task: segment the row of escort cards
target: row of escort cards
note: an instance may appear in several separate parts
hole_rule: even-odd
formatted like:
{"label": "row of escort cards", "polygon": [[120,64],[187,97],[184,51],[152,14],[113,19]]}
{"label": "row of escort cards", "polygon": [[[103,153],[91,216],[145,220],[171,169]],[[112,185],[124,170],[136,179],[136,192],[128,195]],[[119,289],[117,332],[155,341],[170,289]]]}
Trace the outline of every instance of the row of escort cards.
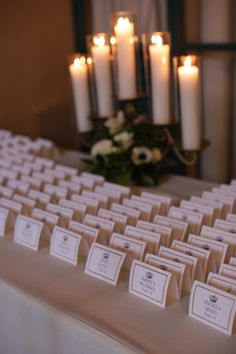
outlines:
{"label": "row of escort cards", "polygon": [[21,136],[13,136],[8,132],[0,131],[0,237],[14,234],[14,241],[36,251],[43,247],[50,247],[50,254],[75,265],[86,261],[85,269],[86,273],[115,286],[122,272],[129,275],[129,292],[158,306],[165,307],[176,299],[180,299],[190,293],[189,315],[231,336],[235,314],[236,298],[236,181],[232,180],[230,185],[221,185],[209,192],[203,192],[201,197],[192,196],[189,200],[182,200],[177,207],[170,197],[142,191],[140,195],[132,194],[130,188],[107,182],[103,177],[84,172],[79,174],[77,169],[58,164],[49,156],[55,155],[56,148],[48,141],[38,139],[37,147],[41,145],[41,149],[33,149],[29,138]]}

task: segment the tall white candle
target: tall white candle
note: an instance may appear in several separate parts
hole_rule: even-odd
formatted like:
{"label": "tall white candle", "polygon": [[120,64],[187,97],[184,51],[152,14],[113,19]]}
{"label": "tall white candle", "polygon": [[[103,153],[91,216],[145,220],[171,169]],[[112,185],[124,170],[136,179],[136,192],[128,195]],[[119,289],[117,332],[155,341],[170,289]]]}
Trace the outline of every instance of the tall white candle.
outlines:
{"label": "tall white candle", "polygon": [[111,116],[113,112],[112,107],[112,88],[111,77],[110,62],[109,58],[110,54],[110,49],[108,45],[105,45],[105,36],[96,37],[96,35],[93,39],[94,44],[91,48],[92,55],[94,66],[96,87],[98,104],[98,112],[100,116],[107,117]]}
{"label": "tall white candle", "polygon": [[200,92],[199,69],[197,66],[191,65],[191,57],[187,57],[185,60],[184,65],[178,68],[178,72],[180,91],[180,97],[181,119],[182,138],[183,148],[186,150],[198,150],[201,146],[201,119],[200,96]]}
{"label": "tall white candle", "polygon": [[163,45],[162,37],[159,35],[153,35],[151,38],[152,43],[149,47],[150,60],[151,78],[152,104],[153,122],[157,124],[166,124],[170,123],[170,64],[170,47],[167,43]]}
{"label": "tall white candle", "polygon": [[135,54],[134,31],[134,24],[130,22],[128,18],[120,17],[117,22],[114,28],[117,44],[117,52],[118,82],[118,97],[121,99],[125,99],[134,98],[136,95],[136,71]]}
{"label": "tall white candle", "polygon": [[75,107],[77,126],[79,132],[86,132],[91,130],[91,123],[88,117],[90,113],[89,93],[88,84],[88,79],[87,66],[85,57],[75,59],[73,64],[71,64],[69,68],[71,77],[73,92]]}

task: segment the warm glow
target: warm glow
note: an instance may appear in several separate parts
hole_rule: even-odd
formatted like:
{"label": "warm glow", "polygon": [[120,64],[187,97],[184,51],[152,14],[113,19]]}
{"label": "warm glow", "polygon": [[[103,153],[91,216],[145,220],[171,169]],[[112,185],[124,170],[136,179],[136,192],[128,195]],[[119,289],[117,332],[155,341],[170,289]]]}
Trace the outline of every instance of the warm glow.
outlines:
{"label": "warm glow", "polygon": [[110,43],[111,45],[115,45],[116,43],[116,39],[113,35],[110,39]]}
{"label": "warm glow", "polygon": [[95,36],[93,39],[93,43],[97,46],[102,47],[105,45],[105,38],[104,36],[100,36],[100,37]]}
{"label": "warm glow", "polygon": [[189,56],[188,55],[184,61],[184,66],[186,69],[190,69],[191,67],[191,57]]}
{"label": "warm glow", "polygon": [[118,17],[117,25],[119,30],[123,30],[127,28],[129,26],[129,22],[130,23],[128,18],[120,17],[119,19]]}
{"label": "warm glow", "polygon": [[159,35],[152,35],[151,40],[152,44],[156,44],[158,46],[162,46],[163,42],[163,40],[161,36]]}
{"label": "warm glow", "polygon": [[88,57],[87,60],[87,64],[89,65],[93,64],[91,63],[93,62],[91,57]]}
{"label": "warm glow", "polygon": [[82,56],[83,57],[77,58],[75,58],[74,61],[74,66],[77,68],[86,63],[86,58]]}

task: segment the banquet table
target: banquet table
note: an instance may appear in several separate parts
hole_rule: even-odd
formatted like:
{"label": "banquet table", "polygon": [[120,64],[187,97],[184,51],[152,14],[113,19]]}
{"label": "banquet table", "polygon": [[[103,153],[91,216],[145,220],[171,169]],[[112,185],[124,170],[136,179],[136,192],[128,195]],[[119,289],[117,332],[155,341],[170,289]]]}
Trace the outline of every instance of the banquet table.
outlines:
{"label": "banquet table", "polygon": [[[189,317],[188,312],[189,296],[172,302],[164,309],[143,300],[133,295],[128,292],[128,274],[122,274],[117,286],[113,286],[84,273],[84,263],[76,267],[49,255],[49,247],[43,248],[36,252],[13,242],[13,234],[0,238],[0,354],[78,354],[148,353],[181,354],[194,353],[209,354],[236,354],[236,330],[235,326],[232,337],[225,335]],[[166,176],[155,190],[156,192],[171,195],[177,200],[187,198],[191,195],[200,195],[203,190],[208,190],[214,185],[208,182],[177,176]]]}

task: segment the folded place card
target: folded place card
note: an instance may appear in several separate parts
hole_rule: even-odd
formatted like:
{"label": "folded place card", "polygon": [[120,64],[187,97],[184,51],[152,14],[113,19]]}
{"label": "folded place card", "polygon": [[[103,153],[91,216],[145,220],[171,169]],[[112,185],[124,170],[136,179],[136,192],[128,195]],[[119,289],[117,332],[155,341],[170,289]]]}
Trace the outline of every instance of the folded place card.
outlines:
{"label": "folded place card", "polygon": [[6,168],[10,168],[12,163],[11,159],[4,158],[0,158],[0,165],[1,169],[2,167]]}
{"label": "folded place card", "polygon": [[74,212],[73,216],[74,220],[78,221],[82,221],[83,220],[85,215],[87,211],[87,205],[76,202],[74,202],[70,200],[64,199],[60,199],[59,201],[59,205],[68,209],[70,209],[74,211]]}
{"label": "folded place card", "polygon": [[51,200],[51,195],[39,191],[34,189],[30,189],[28,193],[28,197],[36,201],[38,206],[44,208]]}
{"label": "folded place card", "polygon": [[42,210],[38,208],[34,208],[31,215],[34,219],[44,222],[45,224],[48,228],[50,232],[52,231],[55,225],[63,225],[63,224],[60,220],[60,219],[59,215],[56,215],[46,211]]}
{"label": "folded place card", "polygon": [[112,190],[115,190],[119,192],[125,197],[129,197],[131,193],[131,191],[130,187],[123,186],[113,183],[105,181],[104,180],[103,186],[104,188]]}
{"label": "folded place card", "polygon": [[174,298],[177,291],[177,285],[174,277],[171,273],[158,268],[143,262],[136,260],[134,260],[131,268],[129,282],[129,292],[134,295],[161,307],[165,308],[167,303],[168,298],[172,297]]}
{"label": "folded place card", "polygon": [[109,198],[109,204],[111,205],[113,203],[119,203],[121,199],[122,195],[120,191],[108,189],[109,188],[105,188],[102,186],[96,186],[94,190],[97,193],[105,195]]}
{"label": "folded place card", "polygon": [[109,247],[117,249],[127,254],[127,255],[124,262],[124,268],[129,269],[130,269],[132,262],[133,259],[143,260],[144,253],[147,245],[147,243],[143,241],[135,239],[132,238],[118,233],[113,233],[111,237]]}
{"label": "folded place card", "polygon": [[176,262],[185,264],[189,270],[190,278],[192,282],[196,279],[202,281],[203,281],[203,275],[201,263],[199,261],[197,257],[191,256],[175,250],[162,246],[161,246],[158,253],[158,256],[166,258],[172,260]]}
{"label": "folded place card", "polygon": [[76,176],[78,174],[78,170],[75,168],[69,167],[61,164],[57,164],[55,167],[56,170],[59,170],[65,172],[67,176]]}
{"label": "folded place card", "polygon": [[81,236],[73,232],[57,226],[56,225],[51,236],[50,249],[50,254],[63,260],[73,264],[77,265],[78,261],[83,262],[88,253],[88,246],[86,240]]}
{"label": "folded place card", "polygon": [[230,257],[229,264],[235,266],[236,266],[236,257]]}
{"label": "folded place card", "polygon": [[233,295],[209,285],[203,283],[198,281],[195,281],[192,288],[189,305],[189,316],[198,320],[205,324],[214,328],[228,335],[232,335],[233,324],[235,315],[236,305],[236,297]]}
{"label": "folded place card", "polygon": [[214,287],[222,290],[226,292],[231,294],[236,295],[236,279],[232,279],[228,277],[218,274],[216,274],[212,272],[210,272],[207,279],[207,284]]}
{"label": "folded place card", "polygon": [[188,231],[188,223],[178,220],[166,216],[156,215],[153,221],[153,223],[171,228],[172,230],[170,242],[171,243],[173,239],[181,240],[182,241],[187,237]]}
{"label": "folded place card", "polygon": [[41,180],[45,183],[53,184],[54,182],[54,176],[50,174],[46,174],[45,172],[38,172],[36,171],[32,173],[32,176],[37,178]]}
{"label": "folded place card", "polygon": [[183,295],[190,292],[191,288],[191,284],[192,284],[187,266],[185,264],[176,262],[173,261],[165,258],[147,253],[145,257],[145,262],[148,264],[152,265],[161,269],[168,272],[172,273],[175,278],[178,290],[178,291],[175,298],[180,299],[182,295]]}
{"label": "folded place card", "polygon": [[154,200],[159,201],[162,203],[161,209],[161,213],[162,215],[166,215],[167,214],[170,207],[172,203],[172,199],[169,197],[157,194],[155,194],[147,192],[142,192],[141,195],[143,197]]}
{"label": "folded place card", "polygon": [[232,255],[233,255],[236,248],[236,235],[226,231],[214,228],[215,227],[209,227],[204,225],[201,230],[201,236],[212,239],[217,241],[222,242],[229,244]]}
{"label": "folded place card", "polygon": [[210,258],[211,254],[210,250],[206,250],[200,247],[194,246],[189,243],[181,242],[183,241],[174,240],[172,243],[171,248],[177,251],[184,253],[188,255],[193,256],[198,258],[200,263],[201,263],[203,274],[204,280],[205,278],[207,273],[211,270],[216,271],[215,266],[214,268],[210,267]]}
{"label": "folded place card", "polygon": [[[219,229],[224,230],[231,233],[236,234],[236,223],[231,223],[231,222],[220,219],[216,219],[214,224],[214,228],[215,228]],[[236,235],[235,236],[236,238]]]}
{"label": "folded place card", "polygon": [[173,218],[176,219],[181,220],[188,223],[190,232],[198,234],[200,231],[202,225],[203,219],[203,214],[201,213],[195,212],[177,207],[174,207],[172,206],[169,211],[168,216]]}
{"label": "folded place card", "polygon": [[35,160],[35,162],[40,164],[44,166],[45,168],[49,168],[49,169],[53,168],[54,164],[55,164],[54,160],[41,157],[37,157]]}
{"label": "folded place card", "polygon": [[217,202],[213,200],[201,198],[202,197],[191,196],[190,201],[200,205],[212,207],[214,210],[214,215],[213,219],[217,218],[221,218],[222,217],[223,205],[221,202]]}
{"label": "folded place card", "polygon": [[56,198],[56,200],[60,199],[61,198],[66,198],[68,193],[68,190],[65,188],[51,184],[46,183],[45,185],[44,183],[43,192],[44,192]]}
{"label": "folded place card", "polygon": [[82,172],[81,175],[83,177],[85,177],[93,179],[96,183],[97,184],[102,185],[105,179],[103,176],[97,175],[92,173],[86,172]]}
{"label": "folded place card", "polygon": [[205,191],[206,192],[203,192],[202,196],[204,199],[211,200],[222,203],[223,205],[222,213],[221,217],[225,217],[227,213],[232,212],[233,205],[233,201],[228,199],[228,198],[223,196],[222,194],[218,193],[209,192]]}
{"label": "folded place card", "polygon": [[125,253],[114,249],[109,247],[103,246],[94,242],[90,249],[85,268],[85,273],[93,276],[97,278],[113,285],[116,285],[117,283],[121,268],[125,259],[126,255]]}
{"label": "folded place card", "polygon": [[131,237],[144,241],[147,243],[147,248],[148,252],[155,253],[157,253],[158,249],[160,245],[161,240],[161,236],[159,233],[155,233],[153,232],[128,225],[125,227],[125,231],[124,234]]}
{"label": "folded place card", "polygon": [[56,170],[49,168],[44,168],[44,172],[53,176],[56,181],[59,180],[64,180],[66,177],[66,173],[60,170]]}
{"label": "folded place card", "polygon": [[94,227],[99,229],[100,232],[100,236],[105,240],[106,244],[109,244],[109,240],[111,235],[114,230],[115,224],[113,221],[108,220],[95,216],[87,214],[84,219],[83,223],[86,225]]}
{"label": "folded place card", "polygon": [[143,197],[135,195],[132,195],[130,199],[144,204],[148,204],[152,206],[151,220],[152,219],[153,219],[156,214],[159,213],[160,213],[161,206],[161,202],[159,201],[157,201]]}
{"label": "folded place card", "polygon": [[223,196],[228,198],[228,197],[233,199],[234,201],[232,205],[233,210],[234,210],[236,202],[236,192],[232,190],[228,190],[220,188],[212,188],[212,192],[218,194],[222,194]]}
{"label": "folded place card", "polygon": [[228,257],[229,255],[229,245],[226,243],[209,239],[205,237],[197,236],[199,235],[190,234],[188,239],[188,243],[202,248],[206,250],[210,250],[214,258],[214,260],[216,264],[216,268],[219,269],[220,264],[224,262]]}
{"label": "folded place card", "polygon": [[0,207],[0,237],[3,237],[8,234],[12,233],[14,225],[15,219],[13,215],[10,210]]}
{"label": "folded place card", "polygon": [[29,161],[25,161],[27,162],[24,162],[23,166],[30,168],[33,171],[38,172],[42,171],[43,167],[42,165],[34,162]]}
{"label": "folded place card", "polygon": [[186,200],[182,200],[180,204],[180,207],[187,210],[191,210],[195,212],[203,214],[203,224],[205,224],[211,226],[212,226],[214,218],[214,209],[211,207],[202,205],[192,202],[190,202]]}
{"label": "folded place card", "polygon": [[74,210],[58,205],[52,203],[48,203],[46,207],[46,211],[53,213],[60,216],[65,225],[68,226],[70,220],[72,220],[74,215]]}
{"label": "folded place card", "polygon": [[172,232],[172,228],[154,223],[147,222],[145,221],[139,220],[137,223],[137,227],[143,229],[143,230],[147,230],[152,232],[157,233],[161,235],[161,244],[167,246],[169,246],[171,240]]}
{"label": "folded place card", "polygon": [[9,179],[11,180],[8,180],[7,185],[6,183],[7,187],[8,187],[15,190],[17,192],[23,195],[26,195],[28,192],[30,188],[30,184],[26,182],[18,180],[13,179]]}
{"label": "folded place card", "polygon": [[30,186],[31,186],[35,189],[40,190],[40,189],[42,185],[42,181],[39,179],[38,178],[26,175],[24,175],[19,178],[21,179],[19,180],[24,181],[30,184]]}
{"label": "folded place card", "polygon": [[69,224],[69,225],[68,229],[79,233],[81,236],[85,237],[86,240],[90,248],[90,246],[95,242],[104,243],[106,242],[100,239],[99,230],[93,227],[85,225],[81,223],[71,220]]}
{"label": "folded place card", "polygon": [[14,190],[11,188],[6,187],[4,186],[0,186],[0,194],[2,197],[9,198],[9,199],[12,198],[13,193],[14,195]]}
{"label": "folded place card", "polygon": [[236,279],[236,268],[235,266],[223,263],[220,266],[219,272],[217,272],[221,275],[223,275],[230,278],[235,279]]}
{"label": "folded place card", "polygon": [[0,176],[4,177],[8,179],[17,179],[18,177],[18,172],[10,170],[11,169],[1,168],[0,169]]}
{"label": "folded place card", "polygon": [[10,168],[14,171],[17,172],[22,175],[30,175],[32,171],[30,167],[17,165],[14,165]]}
{"label": "folded place card", "polygon": [[14,236],[14,241],[27,247],[32,249],[33,250],[37,251],[39,248],[40,243],[43,244],[47,237],[46,232],[47,232],[43,222],[21,215],[19,215],[16,219],[15,225]]}
{"label": "folded place card", "polygon": [[140,202],[125,198],[124,198],[122,202],[123,205],[129,207],[134,208],[132,209],[140,210],[141,213],[140,216],[142,220],[149,221],[151,218],[151,214],[152,216],[153,209],[152,205],[145,203]]}
{"label": "folded place card", "polygon": [[103,208],[107,208],[109,200],[108,196],[91,191],[87,190],[82,190],[81,195],[88,198],[97,200],[99,203],[99,207]]}
{"label": "folded place card", "polygon": [[32,199],[18,194],[14,194],[12,198],[12,200],[20,203],[23,205],[24,205],[25,209],[27,210],[28,214],[32,214],[31,213],[36,204],[36,201]]}
{"label": "folded place card", "polygon": [[70,179],[70,181],[77,184],[78,185],[79,185],[85,189],[90,190],[92,191],[94,188],[96,183],[93,179],[85,177],[79,176],[72,176]]}
{"label": "folded place card", "polygon": [[79,194],[81,190],[82,186],[78,184],[70,181],[65,180],[61,180],[58,182],[58,186],[62,187],[69,190],[70,193],[75,193]]}
{"label": "folded place card", "polygon": [[87,211],[89,214],[96,215],[99,206],[99,202],[96,200],[79,195],[75,194],[74,193],[71,197],[71,199],[74,203],[75,202],[82,204],[85,204],[87,207]]}
{"label": "folded place card", "polygon": [[120,214],[113,211],[102,208],[100,208],[97,215],[98,217],[109,220],[114,221],[115,225],[115,232],[121,233],[123,232],[128,220],[128,217],[125,215]]}
{"label": "folded place card", "polygon": [[233,214],[229,213],[228,215],[227,213],[226,220],[227,221],[232,223],[236,223],[236,214]]}
{"label": "folded place card", "polygon": [[135,226],[137,222],[140,217],[141,213],[140,210],[136,210],[132,208],[128,207],[115,203],[114,202],[111,206],[111,210],[120,214],[126,215],[128,218],[128,224]]}
{"label": "folded place card", "polygon": [[24,207],[22,203],[16,202],[12,200],[5,198],[0,198],[0,206],[1,206],[10,210],[16,215],[21,213],[25,215],[26,213],[27,215],[27,211]]}
{"label": "folded place card", "polygon": [[213,188],[212,191],[213,194],[215,195],[226,204],[227,204],[228,208],[228,212],[234,212],[235,210],[235,206],[236,200],[235,196],[233,196],[230,192],[223,190],[219,188]]}
{"label": "folded place card", "polygon": [[230,191],[236,193],[236,186],[234,185],[221,184],[220,187],[220,189],[227,190],[225,191]]}

